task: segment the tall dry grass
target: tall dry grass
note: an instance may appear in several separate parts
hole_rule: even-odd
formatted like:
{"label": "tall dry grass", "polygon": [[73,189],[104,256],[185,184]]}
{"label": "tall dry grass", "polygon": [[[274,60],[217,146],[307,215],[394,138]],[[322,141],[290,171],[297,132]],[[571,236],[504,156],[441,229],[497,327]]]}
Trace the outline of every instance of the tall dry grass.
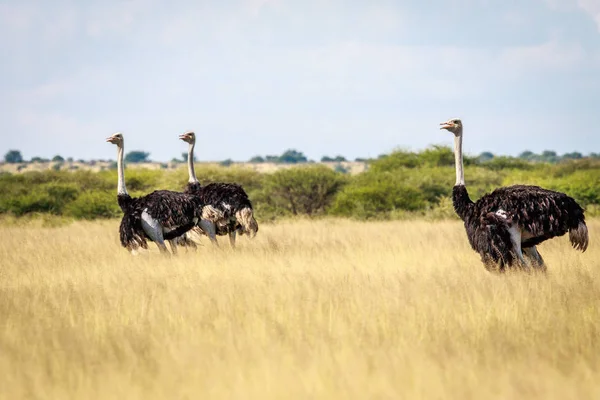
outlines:
{"label": "tall dry grass", "polygon": [[176,258],[164,258],[154,250],[146,256],[132,258],[118,245],[118,221],[73,224],[61,228],[0,227],[0,393],[3,398],[161,399],[207,398],[274,399],[290,398],[497,399],[501,398],[600,399],[600,221],[590,221],[591,245],[584,255],[571,249],[565,237],[541,245],[540,251],[550,267],[547,276],[512,275],[498,276],[485,272],[458,222],[420,222],[361,223],[335,220],[315,222],[302,221],[262,226],[256,240],[239,239],[239,251],[231,252],[225,239],[220,250],[206,245],[196,253],[182,253]]}

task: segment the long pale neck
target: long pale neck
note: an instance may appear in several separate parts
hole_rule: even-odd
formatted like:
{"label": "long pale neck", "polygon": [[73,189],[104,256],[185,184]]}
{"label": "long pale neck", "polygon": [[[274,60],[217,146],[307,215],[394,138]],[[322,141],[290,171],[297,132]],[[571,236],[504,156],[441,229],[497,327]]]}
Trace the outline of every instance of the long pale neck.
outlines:
{"label": "long pale neck", "polygon": [[189,177],[188,182],[190,183],[194,183],[198,182],[195,172],[194,165],[194,151],[195,143],[191,143],[189,144],[188,153],[188,159],[187,157],[188,165],[188,171]]}
{"label": "long pale neck", "polygon": [[123,153],[124,153],[123,144],[119,144],[118,147],[117,165],[118,173],[118,195],[128,195],[128,193],[125,184],[124,172]]}
{"label": "long pale neck", "polygon": [[462,131],[457,135],[455,135],[454,144],[455,163],[456,171],[456,181],[455,185],[465,185],[464,173],[463,166],[462,141]]}

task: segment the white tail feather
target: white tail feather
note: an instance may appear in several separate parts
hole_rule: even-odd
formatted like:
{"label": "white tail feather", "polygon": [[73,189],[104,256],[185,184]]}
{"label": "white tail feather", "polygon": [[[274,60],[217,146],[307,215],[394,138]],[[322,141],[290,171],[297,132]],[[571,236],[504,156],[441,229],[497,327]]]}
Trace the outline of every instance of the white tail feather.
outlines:
{"label": "white tail feather", "polygon": [[589,242],[589,236],[587,227],[584,222],[579,222],[577,228],[573,228],[569,230],[569,235],[570,241],[573,247],[574,248],[583,252],[585,252],[588,246]]}
{"label": "white tail feather", "polygon": [[248,207],[242,209],[235,214],[237,220],[242,227],[243,233],[247,234],[251,237],[253,237],[257,234],[258,228],[258,224],[253,214],[253,210]]}
{"label": "white tail feather", "polygon": [[217,221],[221,220],[225,217],[224,216],[223,212],[222,212],[210,205],[206,205],[203,207],[202,214],[202,219],[210,221],[214,223],[217,223]]}

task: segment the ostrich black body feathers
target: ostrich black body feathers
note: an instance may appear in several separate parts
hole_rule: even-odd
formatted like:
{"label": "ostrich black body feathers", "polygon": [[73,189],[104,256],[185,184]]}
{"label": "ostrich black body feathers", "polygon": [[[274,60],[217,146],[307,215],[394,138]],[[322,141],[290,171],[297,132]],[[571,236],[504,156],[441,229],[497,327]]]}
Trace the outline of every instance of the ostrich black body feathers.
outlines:
{"label": "ostrich black body feathers", "polygon": [[151,238],[144,231],[142,227],[142,213],[145,211],[158,222],[163,228],[172,229],[163,234],[164,240],[170,240],[181,235],[194,227],[201,217],[204,204],[197,196],[166,190],[157,190],[147,195],[137,198],[122,194],[117,195],[118,203],[124,214],[120,227],[120,239],[122,246],[130,250],[138,247],[147,248],[146,240]]}
{"label": "ostrich black body feathers", "polygon": [[[213,183],[203,186],[198,182],[188,183],[185,189],[184,193],[196,196],[202,204],[210,205],[223,214],[221,222],[216,224],[216,234],[222,236],[232,232],[247,233],[248,230],[242,225],[244,221],[240,221],[237,217],[242,210],[250,210],[251,213],[253,208],[246,191],[238,184],[232,183]],[[255,234],[258,229],[257,224],[254,228],[250,229]]]}
{"label": "ostrich black body feathers", "polygon": [[573,247],[585,251],[588,245],[587,230],[585,224],[584,211],[574,199],[565,194],[536,186],[518,185],[499,188],[483,196],[476,202],[471,201],[465,185],[456,185],[453,189],[452,197],[455,211],[463,221],[471,247],[480,254],[485,265],[497,264],[501,270],[516,261],[509,229],[515,225],[528,234],[522,238],[521,247],[525,249],[535,246],[549,239],[569,233]]}

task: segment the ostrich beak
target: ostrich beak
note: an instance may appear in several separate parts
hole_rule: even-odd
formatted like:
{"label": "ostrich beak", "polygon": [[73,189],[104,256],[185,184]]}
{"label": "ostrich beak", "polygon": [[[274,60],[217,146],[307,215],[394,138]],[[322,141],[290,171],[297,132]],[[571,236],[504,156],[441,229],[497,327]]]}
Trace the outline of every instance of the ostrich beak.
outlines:
{"label": "ostrich beak", "polygon": [[447,129],[453,127],[453,124],[452,124],[448,122],[442,122],[444,123],[440,123],[440,129]]}
{"label": "ostrich beak", "polygon": [[192,140],[194,136],[194,134],[192,131],[188,131],[184,133],[180,135],[179,134],[179,139],[186,141],[188,140]]}
{"label": "ostrich beak", "polygon": [[106,137],[106,142],[112,142],[112,137],[108,137],[107,139]]}

